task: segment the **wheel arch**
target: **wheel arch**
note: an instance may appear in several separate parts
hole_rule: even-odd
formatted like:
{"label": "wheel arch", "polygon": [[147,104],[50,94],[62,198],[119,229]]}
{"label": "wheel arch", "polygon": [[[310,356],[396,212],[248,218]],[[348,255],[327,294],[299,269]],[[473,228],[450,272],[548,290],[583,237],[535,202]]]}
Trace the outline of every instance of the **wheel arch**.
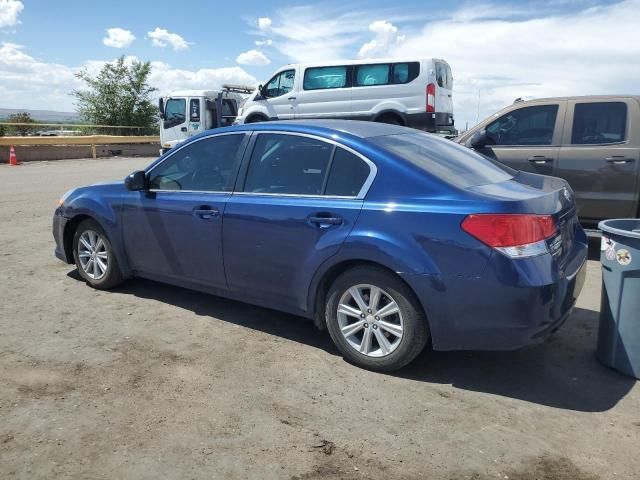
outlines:
{"label": "wheel arch", "polygon": [[428,326],[429,324],[428,316],[423,304],[412,285],[407,282],[398,272],[389,266],[374,260],[362,258],[355,258],[351,259],[345,259],[328,266],[321,272],[317,273],[312,282],[309,293],[308,304],[309,311],[313,313],[313,320],[314,324],[318,329],[322,330],[326,329],[325,310],[326,296],[333,282],[342,274],[347,271],[357,267],[369,266],[382,270],[396,278],[406,285],[413,294],[417,303],[420,307]]}
{"label": "wheel arch", "polygon": [[266,115],[260,112],[250,113],[245,122],[246,123],[253,123],[263,121],[269,121],[269,117]]}
{"label": "wheel arch", "polygon": [[402,126],[407,126],[406,115],[402,113],[397,110],[391,109],[386,109],[379,112],[373,117],[373,121],[378,122],[383,122],[385,118],[392,118],[397,119]]}

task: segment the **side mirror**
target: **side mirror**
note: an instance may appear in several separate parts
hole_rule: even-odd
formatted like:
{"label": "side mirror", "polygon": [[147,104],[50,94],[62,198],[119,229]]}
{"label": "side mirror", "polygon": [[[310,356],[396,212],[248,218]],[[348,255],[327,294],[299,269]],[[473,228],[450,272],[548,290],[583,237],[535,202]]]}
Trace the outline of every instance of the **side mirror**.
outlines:
{"label": "side mirror", "polygon": [[488,138],[485,129],[481,129],[474,133],[468,143],[470,147],[475,149],[484,147],[489,144]]}
{"label": "side mirror", "polygon": [[159,98],[158,105],[159,110],[161,119],[165,119],[165,115],[164,100],[163,98]]}
{"label": "side mirror", "polygon": [[125,188],[130,191],[139,191],[147,189],[147,184],[146,173],[143,171],[135,171],[127,176],[124,181]]}

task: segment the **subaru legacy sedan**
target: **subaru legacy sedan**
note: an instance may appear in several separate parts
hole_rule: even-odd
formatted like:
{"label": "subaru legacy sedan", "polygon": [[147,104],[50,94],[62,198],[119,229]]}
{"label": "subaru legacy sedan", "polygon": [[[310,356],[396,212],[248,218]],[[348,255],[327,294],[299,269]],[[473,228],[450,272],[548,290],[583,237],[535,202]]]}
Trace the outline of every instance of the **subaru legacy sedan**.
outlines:
{"label": "subaru legacy sedan", "polygon": [[408,364],[430,342],[435,350],[508,350],[542,341],[558,329],[570,313],[583,284],[588,240],[577,220],[573,193],[565,180],[512,170],[450,141],[400,126],[354,121],[327,120],[261,123],[211,130],[182,143],[141,171],[132,172],[124,181],[78,188],[64,194],[52,220],[58,259],[75,264],[82,278],[93,288],[109,289],[132,277],[144,277],[311,318],[319,329],[327,329],[338,350],[352,363],[372,370],[391,371]]}

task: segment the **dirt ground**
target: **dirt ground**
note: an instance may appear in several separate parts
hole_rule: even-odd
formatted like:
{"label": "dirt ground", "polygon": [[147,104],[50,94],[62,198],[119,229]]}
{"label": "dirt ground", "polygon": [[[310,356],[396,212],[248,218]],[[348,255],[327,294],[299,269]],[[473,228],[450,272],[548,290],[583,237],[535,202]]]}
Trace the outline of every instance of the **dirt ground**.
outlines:
{"label": "dirt ground", "polygon": [[118,178],[148,163],[149,159],[117,159],[40,162],[14,167],[0,165],[0,278],[3,284],[0,311],[0,478],[73,478],[370,479],[559,479],[563,480],[632,479],[640,477],[640,386],[634,381],[600,365],[595,358],[600,287],[599,263],[590,261],[588,279],[574,314],[552,340],[540,346],[509,353],[456,352],[452,353],[425,352],[412,365],[393,375],[366,372],[347,363],[338,355],[325,332],[319,332],[305,319],[148,281],[134,280],[114,292],[99,292],[85,286],[73,269],[54,258],[50,218],[60,195],[73,186]]}

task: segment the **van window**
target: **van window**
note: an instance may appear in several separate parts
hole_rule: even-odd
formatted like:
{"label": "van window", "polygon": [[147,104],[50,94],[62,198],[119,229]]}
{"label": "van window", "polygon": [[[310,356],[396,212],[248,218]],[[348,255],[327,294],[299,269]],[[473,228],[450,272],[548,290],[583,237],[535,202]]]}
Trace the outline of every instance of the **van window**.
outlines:
{"label": "van window", "polygon": [[558,104],[543,105],[520,108],[507,113],[488,125],[485,130],[490,145],[551,145],[558,111]]}
{"label": "van window", "polygon": [[343,88],[348,86],[348,66],[329,66],[327,67],[315,67],[307,68],[304,73],[303,90],[309,90],[326,89]]}
{"label": "van window", "polygon": [[200,120],[200,100],[198,99],[191,99],[190,102],[190,122],[199,122]]}
{"label": "van window", "polygon": [[293,88],[295,76],[295,70],[291,69],[292,70],[287,70],[275,75],[266,85],[262,92],[265,97],[270,98],[278,97],[290,92]]}
{"label": "van window", "polygon": [[368,138],[369,141],[397,156],[410,162],[426,172],[448,183],[465,188],[473,186],[501,182],[512,178],[505,169],[495,164],[483,156],[467,148],[450,141],[433,139],[428,133],[411,133],[410,134],[390,135]]}
{"label": "van window", "polygon": [[393,64],[392,69],[392,84],[402,84],[409,83],[414,80],[419,76],[420,72],[420,62],[409,62],[407,63],[399,63]]}
{"label": "van window", "polygon": [[441,87],[450,90],[453,86],[453,81],[450,66],[444,62],[437,61],[435,62],[436,80],[437,84]]}
{"label": "van window", "polygon": [[323,186],[333,149],[333,145],[323,141],[307,137],[295,135],[260,133],[252,153],[244,187],[245,192],[277,194],[321,195]]}
{"label": "van window", "polygon": [[600,102],[596,103],[579,103],[575,104],[571,144],[598,144],[620,142],[625,139],[625,135],[627,111],[627,105],[623,102]]}
{"label": "van window", "polygon": [[358,195],[370,173],[370,168],[368,164],[359,157],[343,148],[337,147],[333,159],[326,188],[324,194],[335,196],[347,196],[352,197]]}
{"label": "van window", "polygon": [[186,118],[186,99],[182,98],[171,98],[167,100],[165,107],[165,116],[163,124],[165,129],[179,125],[185,122]]}
{"label": "van window", "polygon": [[390,64],[375,64],[371,65],[359,65],[355,66],[355,86],[361,86],[384,85],[389,83]]}

